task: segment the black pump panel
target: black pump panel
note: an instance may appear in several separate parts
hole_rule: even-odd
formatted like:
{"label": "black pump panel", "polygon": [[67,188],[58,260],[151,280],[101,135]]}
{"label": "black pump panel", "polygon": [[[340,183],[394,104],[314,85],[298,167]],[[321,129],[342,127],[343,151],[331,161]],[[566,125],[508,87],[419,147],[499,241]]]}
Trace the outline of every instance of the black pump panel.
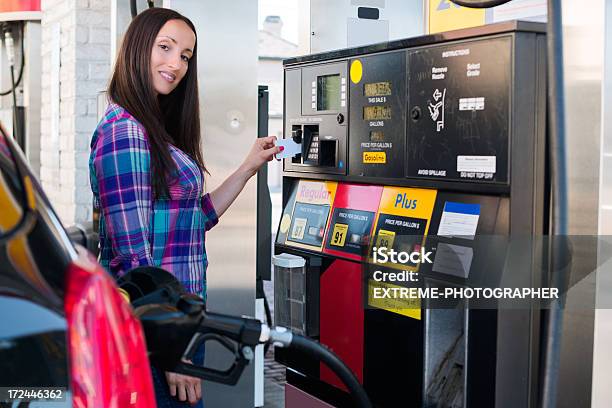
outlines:
{"label": "black pump panel", "polygon": [[407,177],[412,178],[453,181],[505,184],[509,184],[509,143],[512,42],[511,37],[457,43],[450,45],[423,48],[408,52],[408,110],[414,113],[408,121],[406,144],[407,160]]}
{"label": "black pump panel", "polygon": [[402,178],[404,174],[406,111],[406,94],[405,51],[361,57],[351,60],[351,65],[360,64],[362,74],[358,81],[350,81],[350,122],[349,126],[350,142],[349,150],[350,174],[356,176],[365,176],[391,178]]}
{"label": "black pump panel", "polygon": [[301,154],[285,161],[283,170],[308,173],[345,175],[347,170],[347,142],[348,95],[347,61],[331,63],[307,65],[299,69],[285,71],[285,88],[290,96],[285,97],[285,135],[290,135],[296,143],[301,143]]}

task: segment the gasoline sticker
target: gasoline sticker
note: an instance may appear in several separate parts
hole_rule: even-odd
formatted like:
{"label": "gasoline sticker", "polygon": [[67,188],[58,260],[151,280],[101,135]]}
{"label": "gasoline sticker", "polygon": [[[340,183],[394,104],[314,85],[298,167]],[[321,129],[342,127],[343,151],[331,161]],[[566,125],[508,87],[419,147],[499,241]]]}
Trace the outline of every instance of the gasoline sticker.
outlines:
{"label": "gasoline sticker", "polygon": [[307,219],[305,218],[296,218],[294,224],[293,228],[291,232],[291,238],[295,239],[296,240],[302,240],[304,236],[306,224],[307,224]]}
{"label": "gasoline sticker", "polygon": [[354,84],[358,84],[361,81],[363,72],[363,68],[362,64],[360,60],[355,60],[351,63],[350,70],[350,76],[351,80]]}
{"label": "gasoline sticker", "polygon": [[363,163],[366,164],[385,164],[386,162],[386,152],[363,152]]}
{"label": "gasoline sticker", "polygon": [[284,214],[284,215],[281,220],[280,227],[280,232],[284,234],[286,234],[290,227],[291,221],[291,216],[288,214]]}
{"label": "gasoline sticker", "polygon": [[334,227],[330,244],[335,246],[344,247],[347,233],[348,229],[348,225],[346,224],[336,223]]}

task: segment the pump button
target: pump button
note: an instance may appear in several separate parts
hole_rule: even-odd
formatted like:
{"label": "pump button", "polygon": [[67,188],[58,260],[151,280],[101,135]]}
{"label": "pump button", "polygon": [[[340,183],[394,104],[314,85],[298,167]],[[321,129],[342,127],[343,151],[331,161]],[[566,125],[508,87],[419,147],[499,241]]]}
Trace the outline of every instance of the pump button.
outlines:
{"label": "pump button", "polygon": [[340,112],[337,116],[337,120],[338,124],[343,124],[345,119],[343,114],[341,113]]}

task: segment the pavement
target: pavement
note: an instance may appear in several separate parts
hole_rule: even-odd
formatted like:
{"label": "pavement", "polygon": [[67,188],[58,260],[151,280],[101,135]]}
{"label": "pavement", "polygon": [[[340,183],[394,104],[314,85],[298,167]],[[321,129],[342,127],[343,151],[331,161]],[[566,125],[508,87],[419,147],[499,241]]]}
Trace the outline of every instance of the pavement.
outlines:
{"label": "pavement", "polygon": [[[274,360],[274,347],[270,347],[264,359],[264,408],[285,408],[284,394],[285,372],[285,366],[275,361]],[[273,281],[264,281],[264,292],[268,300],[272,316],[274,316],[274,296]]]}

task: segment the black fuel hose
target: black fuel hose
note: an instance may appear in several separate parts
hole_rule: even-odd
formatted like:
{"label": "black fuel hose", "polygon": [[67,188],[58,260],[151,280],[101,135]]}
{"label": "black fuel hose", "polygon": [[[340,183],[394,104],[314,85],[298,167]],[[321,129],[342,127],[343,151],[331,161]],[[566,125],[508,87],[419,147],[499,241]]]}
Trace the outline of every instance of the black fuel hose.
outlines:
{"label": "black fuel hose", "polygon": [[314,358],[319,360],[328,366],[342,381],[347,387],[354,399],[358,408],[372,408],[372,405],[365,391],[355,376],[339,358],[327,348],[319,343],[306,337],[295,334],[293,334],[291,342],[287,347],[301,351]]}
{"label": "black fuel hose", "polygon": [[[24,42],[25,44],[24,35],[24,27],[25,23],[23,21],[20,28],[21,44],[20,50],[21,48],[21,56],[19,72],[16,81],[12,80],[11,88],[5,91],[0,91],[0,96],[5,96],[10,94],[15,91],[22,81],[25,63],[25,57]],[[4,23],[7,24],[9,23]]]}
{"label": "black fuel hose", "polygon": [[[267,325],[271,327],[273,324],[271,312],[269,304],[267,297],[264,292],[263,296],[264,304],[264,308],[266,317],[266,321]],[[266,355],[270,347],[270,343],[266,343],[264,346],[264,356]]]}

